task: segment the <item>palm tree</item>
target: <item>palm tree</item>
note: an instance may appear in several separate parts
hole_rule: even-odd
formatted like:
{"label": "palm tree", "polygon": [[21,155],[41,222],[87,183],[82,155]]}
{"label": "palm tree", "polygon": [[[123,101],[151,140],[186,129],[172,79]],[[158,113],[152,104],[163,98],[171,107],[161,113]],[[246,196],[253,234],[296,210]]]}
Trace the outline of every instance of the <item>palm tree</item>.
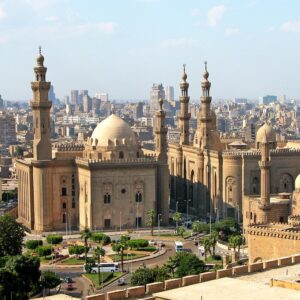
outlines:
{"label": "palm tree", "polygon": [[154,219],[155,215],[155,210],[151,209],[147,212],[148,219],[147,220],[147,226],[150,226],[151,228],[151,236],[153,236]]}
{"label": "palm tree", "polygon": [[240,248],[242,244],[243,246],[243,237],[240,233],[239,235],[236,235],[235,238],[236,240],[236,244],[238,248],[238,255],[240,258]]}
{"label": "palm tree", "polygon": [[101,282],[100,277],[100,270],[101,256],[103,257],[105,255],[105,251],[102,247],[102,244],[101,247],[97,246],[94,250],[94,257],[96,261],[97,259],[98,265],[98,277],[99,287]]}
{"label": "palm tree", "polygon": [[215,250],[216,244],[218,240],[219,235],[217,231],[216,232],[215,230],[211,232],[210,241],[211,239],[211,244],[213,252],[213,257],[215,254]]}
{"label": "palm tree", "polygon": [[236,235],[231,235],[228,240],[230,247],[234,249],[234,253],[235,251],[236,253],[237,241]]}
{"label": "palm tree", "polygon": [[182,214],[179,212],[175,212],[173,215],[173,221],[176,222],[176,232],[178,235],[178,223],[182,221]]}
{"label": "palm tree", "polygon": [[207,237],[205,238],[204,238],[202,243],[204,248],[205,260],[207,260],[207,253],[209,252],[211,255],[211,245],[212,247],[211,239]]}
{"label": "palm tree", "polygon": [[85,250],[85,264],[87,264],[87,260],[88,246],[88,241],[92,236],[92,231],[91,233],[90,229],[86,228],[81,232],[81,239],[84,240]]}

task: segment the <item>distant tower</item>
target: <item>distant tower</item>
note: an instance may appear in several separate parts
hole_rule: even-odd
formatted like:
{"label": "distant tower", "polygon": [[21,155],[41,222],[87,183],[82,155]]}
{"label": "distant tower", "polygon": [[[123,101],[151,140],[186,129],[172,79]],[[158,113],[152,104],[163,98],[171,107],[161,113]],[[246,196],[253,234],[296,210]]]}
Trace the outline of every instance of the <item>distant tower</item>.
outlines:
{"label": "distant tower", "polygon": [[180,101],[180,111],[179,118],[180,138],[180,145],[185,144],[185,145],[189,144],[189,122],[191,114],[189,112],[189,98],[188,93],[189,83],[185,80],[187,79],[187,75],[185,71],[185,65],[183,65],[183,72],[182,79],[180,85],[181,92]]}
{"label": "distant tower", "polygon": [[164,162],[167,161],[167,129],[165,125],[165,119],[166,113],[163,109],[163,99],[161,98],[159,99],[159,103],[160,109],[157,111],[156,116],[156,128],[155,132],[156,136],[156,151],[158,155],[159,160]]}
{"label": "distant tower", "polygon": [[212,121],[211,112],[211,107],[210,109],[211,101],[210,90],[211,84],[208,80],[209,74],[207,70],[207,62],[205,62],[205,70],[203,76],[203,80],[201,84],[202,89],[201,104],[200,121],[202,132],[202,148],[204,149],[209,147],[209,141],[211,126]]}
{"label": "distant tower", "polygon": [[268,221],[268,212],[270,209],[270,172],[271,164],[269,152],[269,145],[267,139],[266,132],[260,145],[261,151],[261,160],[259,163],[260,168],[261,172],[261,193],[260,198],[259,207],[261,211],[261,216],[259,221],[263,223],[267,223]]}
{"label": "distant tower", "polygon": [[50,111],[52,104],[52,102],[48,100],[48,94],[50,87],[51,83],[46,81],[46,74],[47,68],[43,66],[44,61],[44,57],[41,53],[41,46],[39,49],[39,54],[36,59],[37,63],[36,67],[34,68],[35,76],[36,76],[35,81],[31,82],[31,86],[33,91],[33,99],[31,102],[31,106],[33,113],[33,125],[34,135],[33,146],[34,160],[52,160],[52,153],[50,135],[51,137],[50,122]]}

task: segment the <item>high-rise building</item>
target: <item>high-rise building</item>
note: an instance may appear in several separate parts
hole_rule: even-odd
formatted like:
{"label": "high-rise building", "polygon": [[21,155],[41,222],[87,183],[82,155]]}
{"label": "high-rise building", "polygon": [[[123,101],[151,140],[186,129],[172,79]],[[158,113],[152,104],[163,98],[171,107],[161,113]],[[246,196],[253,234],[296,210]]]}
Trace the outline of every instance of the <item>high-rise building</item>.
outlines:
{"label": "high-rise building", "polygon": [[108,93],[96,93],[95,96],[95,98],[99,99],[103,102],[107,102],[109,101],[109,97]]}
{"label": "high-rise building", "polygon": [[153,84],[150,94],[150,115],[154,115],[157,110],[158,112],[159,106],[158,102],[160,98],[165,99],[165,92],[164,88],[162,84]]}
{"label": "high-rise building", "polygon": [[174,101],[174,87],[172,86],[166,86],[165,89],[165,97],[168,102],[170,102]]}
{"label": "high-rise building", "polygon": [[133,116],[135,120],[139,118],[143,117],[143,109],[144,103],[142,102],[140,102],[134,105]]}
{"label": "high-rise building", "polygon": [[79,94],[78,90],[71,90],[71,102],[70,104],[74,105],[78,105],[79,101]]}
{"label": "high-rise building", "polygon": [[15,117],[11,114],[8,113],[4,111],[0,111],[0,133],[1,131],[0,138],[0,144],[4,145],[8,145],[15,144],[16,142],[16,128]]}
{"label": "high-rise building", "polygon": [[83,112],[88,113],[92,110],[92,99],[87,95],[83,95]]}
{"label": "high-rise building", "polygon": [[49,90],[48,97],[50,101],[52,101],[53,104],[56,105],[54,104],[59,104],[59,100],[57,99],[55,94],[53,85],[51,85]]}
{"label": "high-rise building", "polygon": [[0,108],[1,110],[4,106],[4,103],[2,98],[0,94]]}
{"label": "high-rise building", "polygon": [[269,104],[277,101],[277,96],[271,95],[267,95],[259,98],[259,103],[264,105],[268,105]]}

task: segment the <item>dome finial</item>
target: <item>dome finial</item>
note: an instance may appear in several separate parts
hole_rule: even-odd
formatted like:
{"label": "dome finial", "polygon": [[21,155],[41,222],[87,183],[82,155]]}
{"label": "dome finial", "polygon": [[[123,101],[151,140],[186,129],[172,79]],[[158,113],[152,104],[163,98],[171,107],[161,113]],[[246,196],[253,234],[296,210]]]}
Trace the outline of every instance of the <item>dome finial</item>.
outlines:
{"label": "dome finial", "polygon": [[37,47],[39,48],[39,55],[41,55],[41,51],[42,47],[41,46]]}
{"label": "dome finial", "polygon": [[187,77],[186,70],[185,71],[186,64],[183,64],[183,69],[182,82],[186,82]]}
{"label": "dome finial", "polygon": [[44,58],[41,52],[42,47],[40,46],[37,48],[39,49],[39,53],[36,59],[37,63],[38,68],[39,67],[43,67]]}
{"label": "dome finial", "polygon": [[207,61],[204,62],[205,67],[205,71],[203,75],[204,79],[207,80],[209,76],[209,74],[207,70]]}

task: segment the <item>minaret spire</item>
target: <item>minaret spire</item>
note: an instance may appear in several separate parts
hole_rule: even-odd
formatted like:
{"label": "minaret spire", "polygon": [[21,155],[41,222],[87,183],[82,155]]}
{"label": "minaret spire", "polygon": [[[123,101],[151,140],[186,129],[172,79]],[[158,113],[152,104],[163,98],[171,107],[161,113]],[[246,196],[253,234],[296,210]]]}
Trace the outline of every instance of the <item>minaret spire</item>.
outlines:
{"label": "minaret spire", "polygon": [[166,113],[163,109],[163,100],[161,97],[159,100],[159,104],[160,108],[156,113],[156,128],[155,132],[156,136],[156,151],[158,156],[158,160],[166,162],[167,160],[167,129],[165,125],[165,119]]}
{"label": "minaret spire", "polygon": [[33,113],[33,125],[34,135],[33,146],[34,160],[52,160],[52,153],[50,135],[51,134],[50,127],[50,111],[52,104],[52,102],[48,100],[48,94],[51,84],[51,83],[46,81],[46,75],[47,69],[44,65],[44,57],[41,52],[41,47],[39,47],[39,53],[36,59],[36,66],[34,67],[35,77],[35,81],[31,82],[31,85],[33,93],[33,100],[31,101],[31,105]]}
{"label": "minaret spire", "polygon": [[268,211],[270,208],[270,171],[271,165],[269,149],[269,145],[267,140],[266,131],[262,141],[260,145],[261,151],[261,161],[259,161],[259,164],[261,172],[261,192],[259,204],[259,208],[261,209],[261,217],[259,221],[265,223],[269,222],[268,221]]}
{"label": "minaret spire", "polygon": [[186,66],[187,65],[183,64],[183,72],[182,79],[180,85],[181,92],[180,101],[180,111],[179,118],[180,138],[180,145],[187,144],[189,144],[189,122],[190,118],[189,107],[189,98],[188,93],[189,83],[185,80],[187,80],[187,76],[185,68]]}

